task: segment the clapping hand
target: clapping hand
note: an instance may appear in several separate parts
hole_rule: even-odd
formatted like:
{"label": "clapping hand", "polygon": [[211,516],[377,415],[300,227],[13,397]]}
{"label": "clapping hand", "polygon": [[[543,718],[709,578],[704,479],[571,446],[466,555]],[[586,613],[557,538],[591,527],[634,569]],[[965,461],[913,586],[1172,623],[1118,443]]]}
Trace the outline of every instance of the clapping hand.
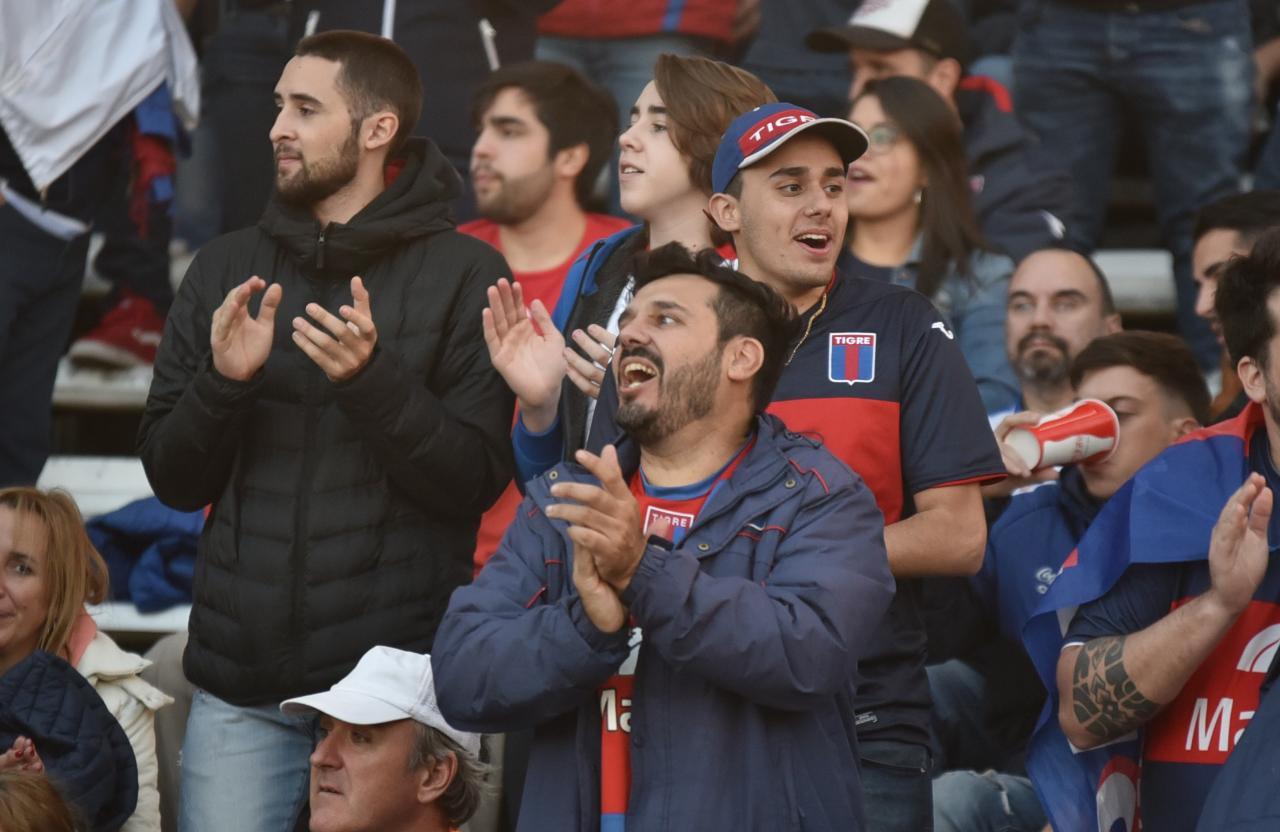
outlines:
{"label": "clapping hand", "polygon": [[44,766],[35,748],[33,741],[23,736],[18,736],[10,749],[0,755],[0,770],[19,769],[39,773],[44,772]]}
{"label": "clapping hand", "polygon": [[1212,586],[1207,592],[1228,615],[1238,615],[1249,604],[1266,571],[1269,561],[1268,528],[1273,506],[1273,495],[1260,474],[1254,473],[1232,496],[1225,505],[1212,532],[1208,559]]}
{"label": "clapping hand", "polygon": [[339,308],[340,318],[335,316],[316,303],[307,304],[305,311],[314,324],[301,317],[293,318],[293,340],[324,372],[331,381],[338,382],[351,378],[367,364],[377,342],[377,333],[372,316],[369,294],[359,276],[351,278],[350,285],[354,306],[344,305]]}
{"label": "clapping hand", "polygon": [[[210,341],[214,368],[224,377],[238,381],[247,381],[263,366],[269,354],[273,339],[275,314],[282,296],[282,287],[277,283],[268,287],[263,279],[255,275],[230,291],[212,318]],[[251,296],[265,289],[256,319],[248,313],[248,304]]]}
{"label": "clapping hand", "polygon": [[522,288],[518,282],[513,283],[500,279],[487,290],[489,305],[482,313],[484,336],[493,365],[516,395],[525,425],[532,431],[541,432],[549,428],[555,420],[562,381],[566,374],[565,341],[541,301],[535,299],[529,308],[525,308]]}
{"label": "clapping hand", "polygon": [[600,485],[584,483],[559,483],[551,487],[552,496],[563,501],[548,508],[547,516],[567,521],[570,525],[568,533],[576,548],[590,552],[599,576],[618,592],[626,590],[647,546],[638,504],[623,478],[618,462],[616,450],[611,444],[605,448],[599,457],[582,449],[576,453],[576,460],[600,481]]}
{"label": "clapping hand", "polygon": [[593,399],[598,397],[605,373],[613,356],[617,336],[598,324],[590,324],[586,331],[579,329],[573,331],[572,338],[586,357],[569,348],[564,349],[568,377],[585,395]]}

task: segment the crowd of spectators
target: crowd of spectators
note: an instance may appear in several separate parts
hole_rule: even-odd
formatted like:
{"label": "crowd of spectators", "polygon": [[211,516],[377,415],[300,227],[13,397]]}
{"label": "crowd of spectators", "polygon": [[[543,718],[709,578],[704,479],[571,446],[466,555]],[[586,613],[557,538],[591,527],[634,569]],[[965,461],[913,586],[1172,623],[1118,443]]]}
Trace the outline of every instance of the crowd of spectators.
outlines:
{"label": "crowd of spectators", "polygon": [[[327,0],[67,0],[0,10],[0,598],[0,822],[4,830],[407,830],[865,829],[869,832],[1262,829],[1280,810],[1265,777],[1280,761],[1259,733],[1280,724],[1280,566],[1269,557],[1280,456],[1280,152],[1275,83],[1280,77],[1280,8],[1271,0],[635,0],[334,2]],[[163,508],[201,518],[188,626],[143,657],[118,646],[89,613],[118,582],[69,493],[34,487],[52,450],[51,405],[60,364],[150,374],[135,451]],[[1168,319],[1127,328],[1098,248],[1117,231],[1109,194],[1126,146],[1138,146],[1175,302]],[[1083,399],[1115,417],[1105,452],[1057,465],[1027,459],[1020,439]],[[112,288],[77,326],[83,279],[91,266]],[[171,279],[171,254],[192,255],[180,281]]]}

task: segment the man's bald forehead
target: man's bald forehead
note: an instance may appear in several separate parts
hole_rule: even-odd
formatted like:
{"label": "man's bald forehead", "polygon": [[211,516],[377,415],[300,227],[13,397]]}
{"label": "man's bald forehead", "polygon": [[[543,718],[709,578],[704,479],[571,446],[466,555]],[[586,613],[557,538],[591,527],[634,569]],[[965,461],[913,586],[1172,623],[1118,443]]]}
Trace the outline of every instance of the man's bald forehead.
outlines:
{"label": "man's bald forehead", "polygon": [[1101,303],[1106,313],[1110,314],[1110,293],[1105,277],[1093,261],[1081,253],[1068,249],[1053,248],[1035,251],[1023,259],[1015,271],[1011,281],[1010,292],[1025,290],[1025,286],[1033,282],[1038,286],[1051,292],[1069,288],[1079,291]]}

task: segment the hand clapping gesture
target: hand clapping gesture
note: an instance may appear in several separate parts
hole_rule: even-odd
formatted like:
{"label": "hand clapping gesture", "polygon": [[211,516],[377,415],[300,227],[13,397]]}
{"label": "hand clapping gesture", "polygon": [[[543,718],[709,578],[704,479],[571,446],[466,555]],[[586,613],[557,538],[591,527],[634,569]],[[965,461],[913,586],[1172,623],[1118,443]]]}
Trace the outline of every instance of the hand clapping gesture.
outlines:
{"label": "hand clapping gesture", "polygon": [[561,384],[566,374],[565,343],[542,302],[534,300],[531,308],[525,308],[521,285],[501,279],[487,290],[489,307],[482,312],[483,332],[492,363],[518,398],[525,425],[536,433],[545,430],[555,421]]}
{"label": "hand clapping gesture", "polygon": [[1268,527],[1273,506],[1273,496],[1261,475],[1255,473],[1228,499],[1212,532],[1208,559],[1212,585],[1209,592],[1227,614],[1237,615],[1248,605],[1264,576],[1269,562]]}
{"label": "hand clapping gesture", "polygon": [[[263,366],[269,354],[273,339],[275,313],[281,300],[282,290],[279,284],[268,286],[263,279],[255,275],[230,291],[212,318],[210,341],[214,368],[224,377],[238,381],[247,381]],[[251,297],[265,289],[256,319],[248,313],[248,304]]]}
{"label": "hand clapping gesture", "polygon": [[369,294],[359,276],[351,278],[350,285],[354,306],[342,305],[339,310],[341,318],[333,315],[315,303],[307,304],[305,311],[315,324],[301,317],[293,318],[293,340],[324,372],[331,382],[339,382],[351,378],[368,363],[377,341],[377,334],[372,317]]}
{"label": "hand clapping gesture", "polygon": [[19,769],[39,773],[44,771],[43,763],[36,751],[33,741],[23,736],[18,736],[11,747],[0,756],[0,770]]}

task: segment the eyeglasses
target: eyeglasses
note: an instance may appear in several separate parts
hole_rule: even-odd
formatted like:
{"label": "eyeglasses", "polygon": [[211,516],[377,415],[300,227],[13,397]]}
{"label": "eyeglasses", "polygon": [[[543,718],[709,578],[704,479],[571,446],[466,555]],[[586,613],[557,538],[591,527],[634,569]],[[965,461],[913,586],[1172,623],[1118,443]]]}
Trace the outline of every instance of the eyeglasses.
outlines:
{"label": "eyeglasses", "polygon": [[869,143],[868,153],[883,153],[889,151],[901,136],[901,129],[895,125],[887,123],[879,123],[866,131]]}

